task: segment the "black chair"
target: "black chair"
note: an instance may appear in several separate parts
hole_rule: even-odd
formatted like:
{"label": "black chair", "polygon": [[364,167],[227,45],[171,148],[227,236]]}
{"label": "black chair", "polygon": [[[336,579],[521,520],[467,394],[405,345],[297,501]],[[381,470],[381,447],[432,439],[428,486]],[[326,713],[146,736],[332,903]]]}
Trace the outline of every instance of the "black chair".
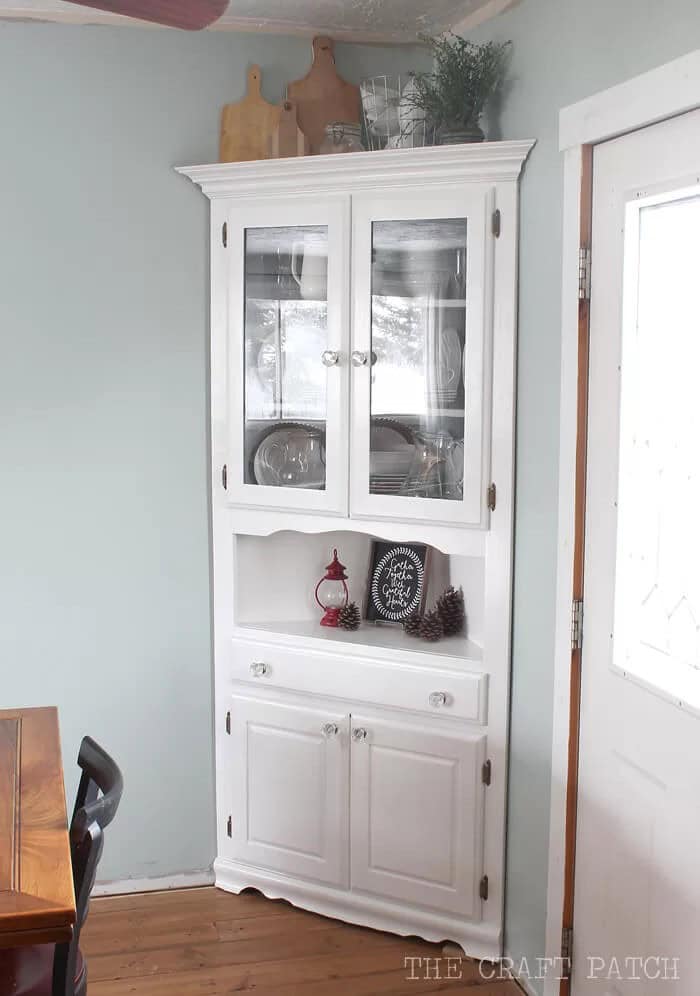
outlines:
{"label": "black chair", "polygon": [[120,769],[108,754],[90,737],[84,737],[77,760],[82,772],[70,829],[70,845],[76,903],[76,922],[70,943],[19,948],[0,952],[0,996],[87,996],[87,966],[79,948],[79,936],[89,910],[89,901],[104,843],[103,831],[113,821],[123,792],[123,779]]}

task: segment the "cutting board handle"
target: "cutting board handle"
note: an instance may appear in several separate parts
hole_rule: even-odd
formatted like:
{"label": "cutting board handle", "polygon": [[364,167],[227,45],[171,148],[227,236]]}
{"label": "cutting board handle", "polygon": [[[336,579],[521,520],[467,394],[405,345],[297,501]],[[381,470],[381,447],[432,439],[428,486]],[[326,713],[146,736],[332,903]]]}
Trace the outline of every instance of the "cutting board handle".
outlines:
{"label": "cutting board handle", "polygon": [[327,36],[315,36],[312,42],[312,46],[314,57],[314,65],[334,64],[335,60],[334,55],[334,43],[333,39]]}
{"label": "cutting board handle", "polygon": [[261,67],[258,65],[253,65],[249,67],[247,75],[248,83],[248,95],[259,96],[261,95]]}

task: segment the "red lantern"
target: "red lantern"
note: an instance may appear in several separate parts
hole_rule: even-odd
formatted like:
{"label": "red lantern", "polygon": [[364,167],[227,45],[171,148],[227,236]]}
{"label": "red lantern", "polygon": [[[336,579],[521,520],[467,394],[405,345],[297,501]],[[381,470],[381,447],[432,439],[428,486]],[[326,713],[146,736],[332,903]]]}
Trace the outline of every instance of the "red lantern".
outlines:
{"label": "red lantern", "polygon": [[[325,575],[318,583],[315,590],[315,599],[324,612],[320,625],[330,627],[337,627],[341,609],[348,603],[349,594],[346,582],[347,575],[344,565],[338,560],[337,549],[333,549],[333,561],[327,566]],[[323,590],[319,598],[319,590],[323,585]]]}

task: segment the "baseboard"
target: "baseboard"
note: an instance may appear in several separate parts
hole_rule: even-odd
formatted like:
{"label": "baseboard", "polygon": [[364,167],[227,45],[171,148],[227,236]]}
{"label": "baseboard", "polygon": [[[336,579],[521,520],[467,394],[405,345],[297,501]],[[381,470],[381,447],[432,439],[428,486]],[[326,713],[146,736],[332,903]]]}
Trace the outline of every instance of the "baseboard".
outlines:
{"label": "baseboard", "polygon": [[160,877],[139,879],[133,878],[111,881],[97,882],[92,891],[93,897],[131,894],[145,892],[164,891],[214,885],[214,875],[213,870],[209,869],[205,871],[192,872]]}

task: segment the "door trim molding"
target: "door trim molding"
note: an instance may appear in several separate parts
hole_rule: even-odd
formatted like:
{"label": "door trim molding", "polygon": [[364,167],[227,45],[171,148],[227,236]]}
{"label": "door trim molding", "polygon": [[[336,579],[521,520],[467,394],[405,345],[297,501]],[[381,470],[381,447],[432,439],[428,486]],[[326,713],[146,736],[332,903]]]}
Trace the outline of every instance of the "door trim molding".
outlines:
{"label": "door trim molding", "polygon": [[[560,390],[560,428],[554,680],[549,855],[547,898],[546,957],[556,959],[560,956],[567,870],[567,785],[570,774],[570,743],[577,743],[578,729],[571,719],[572,691],[571,607],[575,587],[576,495],[581,489],[585,463],[577,465],[577,442],[582,426],[578,394],[579,378],[584,371],[579,368],[579,325],[580,321],[578,271],[579,247],[585,244],[586,226],[584,187],[587,181],[587,161],[593,145],[700,107],[700,49],[559,111],[559,146],[564,162],[562,274],[562,328]],[[545,996],[559,996],[560,982],[554,977],[545,981]]]}

